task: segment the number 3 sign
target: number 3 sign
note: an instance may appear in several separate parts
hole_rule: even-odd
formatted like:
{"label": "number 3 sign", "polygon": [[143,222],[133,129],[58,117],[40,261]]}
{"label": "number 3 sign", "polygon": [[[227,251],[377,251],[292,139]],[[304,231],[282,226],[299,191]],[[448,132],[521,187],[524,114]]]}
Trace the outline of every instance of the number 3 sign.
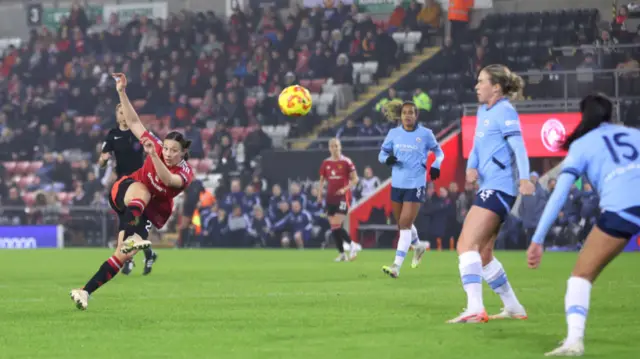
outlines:
{"label": "number 3 sign", "polygon": [[27,5],[27,24],[30,26],[41,26],[42,24],[42,20],[43,8],[42,4],[38,3],[31,3]]}

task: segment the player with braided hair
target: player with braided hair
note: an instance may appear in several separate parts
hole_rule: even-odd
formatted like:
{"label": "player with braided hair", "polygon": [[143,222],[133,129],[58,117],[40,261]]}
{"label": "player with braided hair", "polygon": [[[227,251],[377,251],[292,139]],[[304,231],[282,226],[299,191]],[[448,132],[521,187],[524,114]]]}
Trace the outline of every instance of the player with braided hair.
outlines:
{"label": "player with braided hair", "polygon": [[384,105],[383,112],[390,121],[398,122],[399,126],[390,130],[383,143],[379,155],[379,161],[392,167],[392,185],[391,194],[393,214],[398,224],[400,234],[394,263],[390,266],[383,266],[383,272],[396,279],[409,249],[413,244],[415,249],[412,267],[417,267],[428,246],[428,242],[419,241],[417,230],[413,223],[416,217],[421,204],[425,201],[426,185],[426,165],[428,153],[432,152],[436,155],[436,159],[429,172],[431,180],[438,179],[440,172],[440,166],[444,158],[444,154],[431,130],[424,127],[417,123],[418,110],[416,105],[412,102],[402,102],[394,100]]}

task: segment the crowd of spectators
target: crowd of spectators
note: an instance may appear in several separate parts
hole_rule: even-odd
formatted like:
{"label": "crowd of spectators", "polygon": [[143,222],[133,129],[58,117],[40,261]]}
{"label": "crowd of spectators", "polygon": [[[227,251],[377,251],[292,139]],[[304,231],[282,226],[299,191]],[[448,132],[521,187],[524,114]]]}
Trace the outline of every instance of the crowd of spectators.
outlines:
{"label": "crowd of spectators", "polygon": [[[182,129],[193,140],[192,157],[209,159],[214,165],[201,168],[229,174],[249,166],[262,149],[271,147],[271,141],[260,126],[287,124],[292,127],[291,136],[299,136],[309,131],[317,121],[314,114],[296,122],[279,113],[276,96],[283,87],[303,79],[330,78],[336,84],[353,84],[352,61],[379,60],[378,76],[386,76],[397,63],[391,37],[366,14],[360,13],[357,6],[317,7],[312,9],[296,7],[284,12],[269,9],[235,8],[229,18],[221,18],[212,12],[194,13],[184,10],[165,19],[154,19],[140,16],[125,24],[113,13],[106,23],[101,18],[89,19],[82,6],[75,2],[68,17],[62,17],[57,29],[43,27],[32,30],[29,39],[19,47],[9,46],[3,53],[0,80],[0,159],[3,163],[32,161],[36,167],[26,178],[12,177],[4,166],[0,166],[0,202],[19,205],[35,203],[36,195],[42,193],[54,207],[66,204],[89,205],[102,194],[109,183],[104,172],[94,166],[103,136],[115,123],[114,111],[117,99],[110,73],[123,71],[129,79],[128,93],[146,124],[160,135],[170,128]],[[10,192],[18,194],[17,202],[12,202]]]}
{"label": "crowd of spectators", "polygon": [[[300,183],[292,182],[286,186],[278,184],[268,185],[267,181],[256,175],[249,179],[233,178],[229,184],[229,192],[225,188],[224,184],[211,196],[203,192],[197,206],[197,214],[189,231],[183,233],[183,245],[189,247],[286,247],[293,246],[299,248],[325,246],[328,240],[329,226],[322,198],[318,198],[317,182]],[[365,167],[359,182],[352,190],[354,202],[374,191],[381,183],[370,167]],[[211,202],[204,198],[212,198]]]}

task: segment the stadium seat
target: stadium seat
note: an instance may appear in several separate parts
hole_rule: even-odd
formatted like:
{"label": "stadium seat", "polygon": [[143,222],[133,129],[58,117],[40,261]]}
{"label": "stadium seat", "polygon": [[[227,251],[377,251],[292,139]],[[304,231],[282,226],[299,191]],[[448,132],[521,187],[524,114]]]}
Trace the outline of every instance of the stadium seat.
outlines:
{"label": "stadium seat", "polygon": [[209,142],[210,140],[213,136],[215,132],[215,129],[211,128],[205,128],[201,130],[202,140],[205,143]]}
{"label": "stadium seat", "polygon": [[139,117],[141,121],[145,126],[149,126],[151,124],[155,124],[159,121],[157,121],[157,117],[154,115],[144,114],[140,114]]}
{"label": "stadium seat", "polygon": [[299,84],[304,87],[308,89],[310,89],[311,85],[311,80],[307,79],[303,79],[301,80],[300,80]]}
{"label": "stadium seat", "polygon": [[33,161],[32,163],[31,161],[28,169],[28,173],[30,174],[34,174],[43,166],[43,162],[41,161]]}
{"label": "stadium seat", "polygon": [[415,52],[417,46],[420,42],[422,37],[422,33],[418,31],[415,31],[407,33],[406,41],[404,44],[404,49],[405,53],[411,54]]}
{"label": "stadium seat", "polygon": [[8,174],[12,175],[15,174],[15,170],[17,165],[17,162],[11,161],[6,161],[8,162],[4,162],[3,165],[5,168]]}
{"label": "stadium seat", "polygon": [[229,130],[232,137],[233,142],[236,143],[243,138],[243,134],[244,128],[240,127],[234,127]]}
{"label": "stadium seat", "polygon": [[204,174],[210,173],[213,168],[213,160],[208,158],[206,158],[201,160],[199,164],[197,170],[196,168],[197,173]]}
{"label": "stadium seat", "polygon": [[133,101],[133,105],[136,110],[139,110],[143,108],[146,103],[146,100],[144,99],[138,99],[140,100],[135,100]]}
{"label": "stadium seat", "polygon": [[313,79],[311,82],[309,90],[311,92],[321,93],[323,85],[325,84],[327,80],[323,78],[318,78],[320,79]]}
{"label": "stadium seat", "polygon": [[247,97],[244,102],[244,104],[247,110],[252,111],[254,107],[255,107],[257,103],[257,99],[254,97]]}
{"label": "stadium seat", "polygon": [[193,107],[194,109],[198,109],[201,105],[203,101],[203,99],[201,98],[189,98],[189,105]]}
{"label": "stadium seat", "polygon": [[188,160],[189,165],[193,168],[196,169],[198,166],[200,162],[200,159],[198,159],[192,158]]}
{"label": "stadium seat", "polygon": [[26,206],[32,206],[35,202],[35,196],[36,194],[32,192],[27,192],[22,195],[23,202],[24,201]]}
{"label": "stadium seat", "polygon": [[21,162],[17,162],[15,170],[16,175],[17,174],[24,175],[28,174],[30,165],[30,162],[26,161],[19,161]]}

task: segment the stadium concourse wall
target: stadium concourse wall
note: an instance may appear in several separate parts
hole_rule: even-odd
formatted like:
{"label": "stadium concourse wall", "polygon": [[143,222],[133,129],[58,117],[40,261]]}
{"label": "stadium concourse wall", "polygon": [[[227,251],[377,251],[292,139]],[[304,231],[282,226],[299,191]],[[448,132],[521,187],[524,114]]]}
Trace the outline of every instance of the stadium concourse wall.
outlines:
{"label": "stadium concourse wall", "polygon": [[[465,161],[462,155],[462,138],[461,131],[457,129],[439,142],[445,155],[445,159],[441,168],[441,174],[439,179],[434,182],[436,189],[442,187],[446,187],[452,182],[456,182],[459,186],[463,187],[464,183],[465,167]],[[384,210],[387,216],[391,216],[391,179],[390,177],[380,185],[376,191],[369,196],[360,200],[350,211],[347,217],[346,226],[351,238],[358,238],[358,229],[361,223],[366,222],[369,218],[372,211],[375,208]],[[434,155],[430,154],[428,160],[428,167],[432,164],[435,159]]]}

